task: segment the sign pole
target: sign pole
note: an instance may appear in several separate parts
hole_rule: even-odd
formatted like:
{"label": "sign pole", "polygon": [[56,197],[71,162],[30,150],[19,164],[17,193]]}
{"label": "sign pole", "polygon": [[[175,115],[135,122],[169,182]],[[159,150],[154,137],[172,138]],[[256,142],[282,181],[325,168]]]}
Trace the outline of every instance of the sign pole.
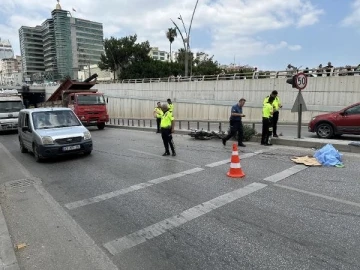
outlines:
{"label": "sign pole", "polygon": [[[298,117],[298,125],[297,129],[298,129],[297,131],[298,139],[301,139],[301,130],[302,114],[302,103],[300,102],[299,101]],[[299,90],[299,94],[300,96],[300,91],[302,90]]]}
{"label": "sign pole", "polygon": [[307,78],[306,74],[302,73],[297,73],[293,78],[293,88],[299,89],[298,90],[298,95],[292,110],[292,112],[298,112],[298,117],[297,134],[297,138],[301,140],[301,132],[302,116],[302,112],[303,110],[307,111],[306,105],[301,93],[301,89],[302,91],[307,85]]}

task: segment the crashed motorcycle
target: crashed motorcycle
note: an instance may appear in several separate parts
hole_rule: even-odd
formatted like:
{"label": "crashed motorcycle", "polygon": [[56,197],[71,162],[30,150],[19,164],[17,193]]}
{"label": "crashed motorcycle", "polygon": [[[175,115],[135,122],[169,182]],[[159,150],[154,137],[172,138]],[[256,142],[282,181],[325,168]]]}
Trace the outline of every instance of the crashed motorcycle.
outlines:
{"label": "crashed motorcycle", "polygon": [[224,131],[214,132],[216,131],[205,131],[202,129],[203,130],[192,129],[190,133],[188,134],[189,136],[195,138],[193,139],[203,140],[220,139],[224,138],[226,135]]}

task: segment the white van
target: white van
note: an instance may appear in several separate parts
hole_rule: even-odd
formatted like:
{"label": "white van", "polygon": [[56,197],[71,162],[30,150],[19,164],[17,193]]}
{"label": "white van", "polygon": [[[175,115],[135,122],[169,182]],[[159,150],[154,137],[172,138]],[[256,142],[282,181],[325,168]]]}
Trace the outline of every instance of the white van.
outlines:
{"label": "white van", "polygon": [[77,153],[82,153],[89,155],[93,148],[93,143],[89,130],[83,126],[81,122],[70,108],[36,108],[32,109],[24,109],[20,111],[18,119],[18,129],[20,149],[23,154],[29,151],[33,153],[37,162],[38,162],[45,158]]}

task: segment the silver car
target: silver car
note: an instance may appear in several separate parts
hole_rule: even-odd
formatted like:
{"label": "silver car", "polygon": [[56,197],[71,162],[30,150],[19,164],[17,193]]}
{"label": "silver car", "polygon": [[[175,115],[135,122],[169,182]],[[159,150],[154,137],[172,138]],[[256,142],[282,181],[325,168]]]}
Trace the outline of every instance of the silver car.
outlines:
{"label": "silver car", "polygon": [[34,109],[24,109],[20,111],[18,119],[18,129],[20,148],[21,152],[25,153],[29,151],[33,153],[37,162],[39,162],[45,158],[77,153],[82,153],[89,155],[93,149],[93,145],[91,135],[88,129],[84,127],[78,118],[70,108],[36,108]]}

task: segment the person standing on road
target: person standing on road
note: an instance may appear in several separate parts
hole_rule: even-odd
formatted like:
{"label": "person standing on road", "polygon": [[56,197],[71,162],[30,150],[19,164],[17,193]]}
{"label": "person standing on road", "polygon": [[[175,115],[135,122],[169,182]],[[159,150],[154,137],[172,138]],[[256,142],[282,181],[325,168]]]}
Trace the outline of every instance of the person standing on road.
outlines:
{"label": "person standing on road", "polygon": [[276,90],[275,90],[273,91],[272,91],[271,95],[266,97],[263,102],[263,107],[269,101],[269,97],[274,97],[273,105],[274,111],[272,120],[273,132],[273,137],[278,137],[277,132],[277,125],[279,117],[279,109],[283,107],[282,106],[280,99]]}
{"label": "person standing on road", "polygon": [[242,109],[245,104],[246,100],[243,98],[241,98],[238,103],[233,106],[232,105],[230,120],[230,133],[226,137],[222,139],[222,142],[224,146],[226,145],[226,141],[228,140],[238,133],[238,146],[242,147],[246,147],[247,146],[243,144],[243,134],[242,117],[246,117],[243,113],[243,109]]}
{"label": "person standing on road", "polygon": [[271,135],[270,126],[271,128],[272,123],[273,109],[274,111],[273,104],[275,98],[272,96],[271,95],[268,99],[267,104],[266,102],[263,106],[262,115],[262,130],[261,145],[271,145],[273,144],[269,143],[269,138]]}
{"label": "person standing on road", "polygon": [[174,106],[171,100],[172,99],[167,99],[168,105],[168,109],[172,114],[173,112],[173,110]]}
{"label": "person standing on road", "polygon": [[162,109],[161,104],[160,102],[157,102],[157,108],[156,106],[153,112],[154,116],[156,118],[157,128],[157,132],[155,133],[160,133],[160,126],[161,120],[163,113]]}
{"label": "person standing on road", "polygon": [[163,156],[167,156],[170,155],[169,146],[170,146],[172,152],[172,156],[176,156],[175,147],[173,140],[172,134],[174,133],[174,128],[175,124],[173,115],[169,108],[167,104],[163,104],[162,107],[164,114],[162,115],[160,127],[161,127],[161,134],[165,149],[165,154],[164,152]]}

